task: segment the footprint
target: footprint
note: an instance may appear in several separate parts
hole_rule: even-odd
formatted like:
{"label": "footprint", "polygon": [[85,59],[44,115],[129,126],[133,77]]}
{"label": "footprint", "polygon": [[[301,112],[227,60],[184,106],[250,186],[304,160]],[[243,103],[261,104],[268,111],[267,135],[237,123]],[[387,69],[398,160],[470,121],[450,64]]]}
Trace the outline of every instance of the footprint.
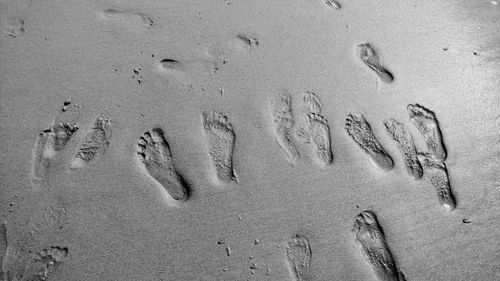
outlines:
{"label": "footprint", "polygon": [[4,222],[0,224],[0,280],[6,280],[4,275],[6,274],[4,266],[4,261],[6,260],[8,244],[7,229],[7,224]]}
{"label": "footprint", "polygon": [[423,168],[424,174],[435,188],[437,193],[438,199],[440,203],[447,211],[453,211],[456,207],[456,202],[451,190],[448,173],[444,162],[437,161],[430,155],[418,154],[418,158]]}
{"label": "footprint", "polygon": [[33,153],[32,172],[32,183],[37,184],[46,177],[51,160],[55,157],[57,153],[63,149],[69,141],[75,132],[79,129],[78,120],[79,120],[80,106],[75,104],[69,106],[66,102],[61,111],[49,127],[42,132],[40,134],[35,145]]}
{"label": "footprint", "polygon": [[430,152],[430,156],[434,159],[440,161],[444,161],[446,158],[446,151],[445,147],[443,143],[441,132],[436,118],[433,112],[418,104],[409,104],[407,107],[410,119],[424,137],[427,146]]}
{"label": "footprint", "polygon": [[236,48],[246,52],[250,52],[256,49],[259,45],[259,41],[257,38],[247,34],[239,34],[235,36],[235,40],[231,40],[230,42],[232,46]]}
{"label": "footprint", "polygon": [[422,167],[417,157],[417,153],[412,135],[408,132],[406,130],[403,124],[398,122],[394,119],[388,119],[383,122],[389,134],[397,144],[401,152],[407,171],[411,178],[417,180],[421,178],[423,174]]}
{"label": "footprint", "polygon": [[359,247],[364,257],[371,267],[379,281],[401,281],[405,280],[404,274],[398,271],[396,264],[387,244],[385,238],[383,231],[375,215],[372,211],[366,210],[356,216],[353,231],[355,234],[355,240]]}
{"label": "footprint", "polygon": [[71,169],[81,168],[87,163],[91,161],[95,158],[105,153],[110,141],[112,132],[111,128],[112,124],[109,118],[98,117],[94,124],[92,128],[87,134],[84,139],[81,143],[73,159],[70,164]]}
{"label": "footprint", "polygon": [[190,86],[195,82],[199,82],[198,77],[213,78],[213,74],[219,69],[217,63],[213,61],[209,60],[189,60],[181,61],[174,59],[167,58],[160,61],[157,65],[157,70],[159,74],[172,78],[176,81],[186,86]]}
{"label": "footprint", "polygon": [[327,5],[328,6],[333,9],[340,9],[341,7],[340,3],[338,1],[334,0],[324,0]]}
{"label": "footprint", "polygon": [[321,114],[322,104],[319,98],[315,93],[311,92],[306,92],[303,99],[304,106],[306,111],[312,113]]}
{"label": "footprint", "polygon": [[2,20],[1,27],[4,33],[11,37],[16,38],[22,34],[25,33],[24,24],[24,20],[20,18],[16,17],[7,17]]}
{"label": "footprint", "polygon": [[360,147],[370,156],[369,160],[374,166],[383,171],[390,171],[393,167],[393,163],[392,159],[379,142],[375,137],[370,126],[361,114],[349,114],[346,120],[345,129],[347,132]]}
{"label": "footprint", "polygon": [[305,123],[304,127],[300,128],[297,133],[297,136],[306,142],[310,144],[317,161],[320,165],[325,166],[332,164],[333,160],[333,155],[331,149],[331,141],[329,128],[327,120],[320,114],[322,105],[320,99],[315,93],[307,92],[304,96],[303,101],[305,112]]}
{"label": "footprint", "polygon": [[377,55],[374,50],[369,43],[365,43],[361,44],[358,44],[357,47],[358,54],[362,61],[371,69],[376,73],[380,80],[386,83],[391,83],[393,80],[393,75],[384,67],[380,64],[379,59]]}
{"label": "footprint", "polygon": [[309,275],[309,271],[312,254],[308,239],[304,236],[298,234],[290,240],[287,245],[286,250],[287,259],[291,273],[295,281],[301,281]]}
{"label": "footprint", "polygon": [[293,142],[291,133],[294,125],[294,118],[292,114],[291,103],[291,99],[289,94],[278,93],[272,98],[271,102],[271,106],[272,120],[275,133],[276,140],[279,146],[286,156],[287,161],[292,165],[296,164],[300,158],[299,154]]}
{"label": "footprint", "polygon": [[188,196],[188,189],[187,185],[181,176],[177,172],[173,164],[173,160],[171,154],[168,144],[164,137],[163,131],[159,128],[154,128],[149,131],[144,133],[139,139],[137,147],[139,158],[144,164],[147,171],[166,191],[173,199],[181,202],[187,200]]}
{"label": "footprint", "polygon": [[32,255],[32,259],[28,263],[24,271],[22,281],[37,280],[47,280],[49,274],[55,271],[60,265],[64,261],[68,254],[68,248],[64,247],[50,247],[50,248],[41,250],[41,251]]}
{"label": "footprint", "polygon": [[100,14],[101,18],[108,20],[120,20],[133,25],[139,26],[152,27],[156,25],[152,18],[142,13],[120,10],[111,8],[101,11]]}
{"label": "footprint", "polygon": [[322,165],[325,166],[329,165],[333,163],[333,155],[331,149],[331,144],[329,127],[326,119],[320,115],[315,113],[308,113],[306,117],[306,127],[308,139],[312,146],[312,148],[315,153],[317,161]]}
{"label": "footprint", "polygon": [[232,181],[238,182],[238,181],[233,168],[233,155],[235,139],[235,135],[231,124],[228,122],[227,117],[220,113],[213,111],[209,112],[204,112],[202,115],[202,121],[209,152],[211,162],[217,179],[222,182],[228,183]]}

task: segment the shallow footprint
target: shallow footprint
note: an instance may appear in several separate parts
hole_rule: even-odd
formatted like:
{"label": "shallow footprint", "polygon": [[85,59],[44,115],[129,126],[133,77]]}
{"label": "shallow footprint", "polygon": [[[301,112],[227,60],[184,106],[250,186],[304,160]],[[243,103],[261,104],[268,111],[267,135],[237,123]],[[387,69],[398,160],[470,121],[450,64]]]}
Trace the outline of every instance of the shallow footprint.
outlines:
{"label": "shallow footprint", "polygon": [[326,119],[320,115],[315,113],[308,113],[306,117],[306,125],[307,135],[311,144],[317,160],[321,165],[326,166],[332,164],[333,160],[333,156],[331,148],[331,144],[330,133],[328,123]]}
{"label": "shallow footprint", "polygon": [[353,230],[355,234],[355,241],[359,246],[362,253],[367,262],[371,267],[379,281],[404,281],[405,279],[403,273],[398,271],[396,264],[387,244],[382,228],[379,224],[375,214],[372,211],[366,210],[356,216]]}
{"label": "shallow footprint", "polygon": [[111,128],[112,124],[109,118],[98,117],[94,124],[92,128],[87,134],[84,139],[81,143],[73,159],[70,164],[70,167],[73,169],[80,168],[97,157],[105,153],[110,141],[112,132]]}
{"label": "shallow footprint", "polygon": [[456,203],[455,199],[451,190],[448,173],[444,162],[436,161],[429,155],[418,154],[418,158],[423,168],[424,174],[435,188],[439,202],[447,211],[453,211],[456,207]]}
{"label": "shallow footprint", "polygon": [[436,118],[433,112],[418,104],[409,104],[407,107],[410,119],[424,137],[426,144],[430,152],[430,156],[434,159],[440,161],[444,161],[446,158],[446,150],[442,138],[441,132]]}
{"label": "shallow footprint", "polygon": [[5,17],[1,22],[1,28],[4,33],[11,37],[16,38],[22,34],[25,33],[24,24],[24,20],[20,18],[16,17]]}
{"label": "shallow footprint", "polygon": [[49,127],[42,132],[39,135],[33,151],[32,174],[32,183],[37,184],[46,177],[51,160],[56,156],[57,152],[63,149],[69,141],[75,132],[79,129],[78,120],[79,120],[80,106],[76,105],[77,104],[71,105],[65,104],[61,111]]}
{"label": "shallow footprint", "polygon": [[146,27],[151,27],[155,25],[155,23],[152,18],[142,13],[137,12],[133,12],[115,9],[114,8],[110,8],[102,11],[100,13],[101,18],[108,20],[120,20],[124,21],[133,25],[145,26]]}
{"label": "shallow footprint", "polygon": [[394,79],[392,74],[384,67],[380,64],[379,59],[377,55],[374,50],[369,43],[364,43],[362,44],[358,44],[357,47],[358,54],[361,59],[369,68],[373,70],[380,79],[382,81],[386,83],[391,83]]}
{"label": "shallow footprint", "polygon": [[305,108],[306,111],[312,113],[320,114],[321,113],[322,105],[321,101],[317,95],[315,93],[311,92],[306,92],[304,95],[303,101]]}
{"label": "shallow footprint", "polygon": [[174,200],[181,201],[187,200],[188,196],[188,192],[187,185],[181,176],[177,172],[173,164],[173,160],[171,154],[168,144],[164,137],[163,131],[159,128],[154,128],[149,131],[144,133],[139,139],[137,148],[139,157],[148,172],[166,191]]}
{"label": "shallow footprint", "polygon": [[276,140],[279,146],[286,156],[287,161],[292,165],[296,164],[300,158],[299,154],[293,142],[291,133],[294,125],[294,118],[292,114],[291,103],[291,97],[287,94],[279,93],[272,97],[271,104],[271,108],[272,120],[275,133]]}
{"label": "shallow footprint", "polygon": [[361,114],[349,114],[346,120],[345,129],[355,142],[370,156],[369,159],[372,164],[379,169],[383,171],[388,171],[392,169],[394,165],[392,159],[379,142],[375,137],[370,126]]}
{"label": "shallow footprint", "polygon": [[340,9],[341,7],[340,3],[338,1],[334,0],[324,0],[327,6],[333,9]]}
{"label": "shallow footprint", "polygon": [[197,77],[201,77],[205,76],[210,77],[219,69],[217,63],[213,61],[209,60],[190,60],[182,61],[174,59],[167,58],[160,61],[157,65],[157,70],[159,74],[174,78],[174,80],[186,86],[191,85],[194,81],[198,81]]}
{"label": "shallow footprint", "polygon": [[216,177],[219,181],[227,183],[233,181],[237,182],[238,181],[233,168],[233,155],[235,140],[235,135],[232,126],[224,115],[214,111],[209,112],[204,112],[202,115],[202,121],[209,152],[210,158]]}
{"label": "shallow footprint", "polygon": [[294,237],[290,239],[286,248],[287,259],[291,273],[292,277],[297,281],[301,281],[309,275],[309,271],[312,254],[308,239],[304,236],[298,234]]}
{"label": "shallow footprint", "polygon": [[407,171],[411,178],[418,180],[422,177],[423,173],[422,167],[417,157],[417,153],[412,135],[407,131],[402,123],[400,123],[394,119],[386,119],[384,123],[388,133],[393,139],[397,144],[401,152]]}

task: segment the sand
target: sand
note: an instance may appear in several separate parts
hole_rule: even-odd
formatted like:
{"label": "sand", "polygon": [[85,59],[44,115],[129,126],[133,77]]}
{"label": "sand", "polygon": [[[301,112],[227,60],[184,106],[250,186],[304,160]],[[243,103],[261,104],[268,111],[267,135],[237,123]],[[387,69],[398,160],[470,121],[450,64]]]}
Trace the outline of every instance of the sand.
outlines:
{"label": "sand", "polygon": [[[325,1],[321,0],[261,1],[220,0],[216,1],[101,1],[4,1],[0,1],[0,256],[2,280],[404,280],[482,280],[500,280],[499,246],[500,176],[500,118],[500,5],[495,1]],[[394,164],[377,167],[376,160],[345,129],[349,114],[361,114]],[[425,137],[409,117],[408,104],[419,104],[434,113],[447,154],[433,157]],[[392,118],[405,127],[404,147],[387,131],[384,121]],[[407,155],[416,162],[411,139],[421,162],[427,160],[422,177],[409,175]],[[272,104],[277,96],[290,98],[277,111]],[[144,134],[161,128],[164,140]],[[390,273],[376,269],[381,263],[389,264]],[[456,206],[449,202],[449,188]],[[311,92],[319,101],[311,103]],[[379,258],[369,260],[370,251]]]}

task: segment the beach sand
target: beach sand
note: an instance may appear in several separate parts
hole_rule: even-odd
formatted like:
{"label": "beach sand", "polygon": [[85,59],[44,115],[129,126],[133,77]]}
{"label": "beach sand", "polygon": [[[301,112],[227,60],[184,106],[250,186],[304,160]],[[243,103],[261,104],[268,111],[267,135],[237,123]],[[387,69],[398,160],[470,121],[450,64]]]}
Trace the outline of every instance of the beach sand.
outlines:
{"label": "beach sand", "polygon": [[[405,280],[500,280],[498,214],[500,210],[500,97],[500,5],[495,1],[342,1],[304,0],[286,1],[195,0],[172,1],[89,0],[1,1],[0,8],[0,231],[1,280]],[[420,105],[433,114],[422,129],[410,117],[408,105]],[[393,118],[405,128],[399,139],[389,133],[383,121]],[[423,166],[421,178],[408,167]],[[445,154],[441,153],[431,144],[444,146]]]}

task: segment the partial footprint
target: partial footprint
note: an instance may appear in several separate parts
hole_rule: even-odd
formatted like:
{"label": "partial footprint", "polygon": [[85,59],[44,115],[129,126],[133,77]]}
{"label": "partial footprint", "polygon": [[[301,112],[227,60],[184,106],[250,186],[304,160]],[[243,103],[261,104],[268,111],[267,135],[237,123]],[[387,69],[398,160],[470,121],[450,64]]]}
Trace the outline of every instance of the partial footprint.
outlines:
{"label": "partial footprint", "polygon": [[303,101],[305,109],[307,112],[319,114],[321,113],[322,105],[322,104],[319,98],[315,93],[311,92],[306,92],[304,95]]}
{"label": "partial footprint", "polygon": [[24,271],[22,281],[41,280],[47,280],[49,274],[55,271],[60,265],[64,261],[68,254],[68,248],[64,247],[50,247],[50,248],[41,250],[41,251],[32,255],[32,259],[28,263]]}
{"label": "partial footprint", "polygon": [[291,103],[291,97],[287,94],[279,93],[272,97],[271,106],[272,120],[275,133],[276,140],[278,144],[281,149],[285,154],[288,162],[292,165],[296,164],[300,158],[298,151],[293,143],[292,134],[292,130],[294,126],[294,118],[292,114]]}
{"label": "partial footprint", "polygon": [[386,171],[390,171],[393,167],[393,163],[392,159],[379,142],[374,135],[370,126],[365,119],[363,115],[359,114],[349,114],[346,120],[345,129],[347,132],[360,147],[370,156],[369,160],[373,165],[381,170]]}
{"label": "partial footprint", "polygon": [[8,244],[7,229],[7,224],[4,222],[0,224],[0,280],[6,280],[5,277],[6,271],[4,267],[4,261],[6,260]]}
{"label": "partial footprint", "polygon": [[101,18],[108,20],[117,20],[125,22],[123,23],[131,24],[137,26],[154,27],[155,23],[152,18],[142,13],[115,9],[114,8],[110,8],[102,11],[100,13]]}
{"label": "partial footprint", "polygon": [[224,115],[214,111],[209,112],[204,112],[202,115],[202,121],[206,140],[208,147],[211,162],[217,179],[222,182],[228,183],[232,181],[238,182],[233,166],[233,155],[235,140],[235,135],[232,126]]}
{"label": "partial footprint", "polygon": [[361,59],[369,68],[373,70],[380,79],[382,81],[386,83],[391,83],[393,80],[393,76],[385,67],[381,65],[378,57],[374,50],[369,43],[365,43],[361,44],[358,44],[357,47],[358,54]]}
{"label": "partial footprint", "polygon": [[340,3],[338,1],[334,0],[324,0],[327,6],[328,6],[333,9],[340,9],[341,7]]}
{"label": "partial footprint", "polygon": [[139,139],[137,148],[139,157],[144,164],[147,171],[166,191],[174,200],[181,201],[187,200],[188,196],[188,188],[186,183],[177,171],[176,171],[168,144],[164,137],[163,131],[159,128],[154,128],[149,131],[144,133]]}
{"label": "partial footprint", "polygon": [[372,211],[366,210],[356,216],[353,230],[355,234],[355,240],[368,264],[370,265],[376,276],[377,280],[382,281],[404,281],[405,279],[404,274],[398,270],[397,266],[386,242],[384,234],[375,214]]}
{"label": "partial footprint", "polygon": [[418,158],[423,168],[424,174],[435,188],[436,190],[438,199],[440,203],[447,211],[451,211],[455,209],[456,205],[455,199],[451,190],[448,173],[444,162],[437,161],[430,155],[426,155],[418,154]]}
{"label": "partial footprint", "polygon": [[157,65],[157,70],[159,74],[172,78],[179,83],[184,85],[189,86],[196,82],[201,82],[198,80],[202,78],[206,79],[213,78],[213,74],[219,69],[217,63],[213,61],[209,60],[187,60],[181,61],[174,59],[167,58],[160,61]]}
{"label": "partial footprint", "polygon": [[5,17],[1,22],[1,28],[3,32],[9,36],[16,38],[25,32],[24,25],[24,20],[20,18],[16,17]]}
{"label": "partial footprint", "polygon": [[256,49],[259,45],[259,40],[255,37],[251,35],[241,33],[235,36],[235,40],[230,41],[230,44],[234,47],[241,50],[246,52],[250,52]]}
{"label": "partial footprint", "polygon": [[81,168],[87,163],[100,156],[105,153],[110,141],[112,132],[111,128],[112,124],[109,118],[98,117],[92,128],[87,134],[84,139],[81,143],[73,159],[70,164],[71,169]]}
{"label": "partial footprint", "polygon": [[241,33],[232,36],[221,41],[212,44],[206,49],[205,53],[210,57],[222,63],[223,64],[227,63],[232,55],[249,54],[253,53],[258,47],[260,43],[256,36],[248,34]]}
{"label": "partial footprint", "polygon": [[306,280],[310,274],[309,272],[312,253],[309,243],[308,239],[304,236],[298,234],[294,237],[290,239],[286,248],[287,259],[291,273],[291,274],[295,281],[299,281]]}
{"label": "partial footprint", "polygon": [[32,172],[32,182],[37,184],[46,177],[51,160],[55,157],[57,153],[64,148],[79,127],[78,123],[80,110],[80,105],[71,105],[65,104],[61,111],[49,127],[42,132],[40,134],[35,145],[33,153]]}
{"label": "partial footprint", "polygon": [[410,119],[424,137],[427,146],[430,152],[430,156],[434,159],[440,161],[444,161],[446,158],[446,150],[442,138],[441,132],[436,118],[433,112],[418,104],[409,104],[407,107]]}
{"label": "partial footprint", "polygon": [[412,135],[407,131],[402,123],[400,123],[394,119],[388,119],[383,122],[389,134],[397,144],[401,152],[407,171],[411,178],[418,180],[422,177],[423,173],[422,167],[417,157],[417,153]]}

